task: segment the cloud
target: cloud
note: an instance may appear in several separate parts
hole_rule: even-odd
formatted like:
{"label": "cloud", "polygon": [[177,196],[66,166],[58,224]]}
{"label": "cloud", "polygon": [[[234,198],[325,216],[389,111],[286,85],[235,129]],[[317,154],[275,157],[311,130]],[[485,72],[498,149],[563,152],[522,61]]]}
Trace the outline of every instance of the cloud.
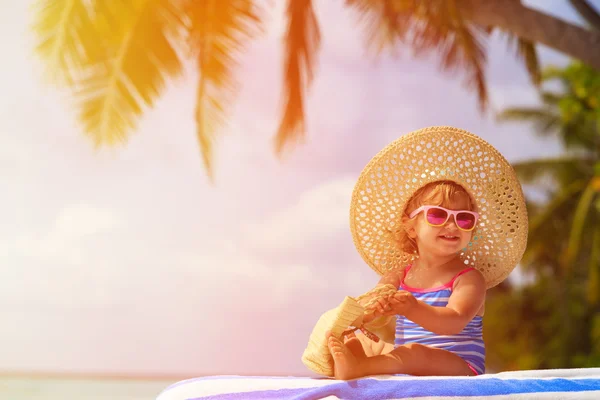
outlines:
{"label": "cloud", "polygon": [[[48,231],[40,233],[22,233],[2,240],[6,258],[12,268],[7,272],[12,278],[3,281],[0,285],[4,286],[2,292],[5,297],[5,306],[41,307],[45,309],[63,309],[75,306],[101,306],[110,301],[110,296],[102,293],[102,277],[111,281],[115,276],[105,273],[111,269],[96,268],[98,244],[111,240],[115,232],[122,228],[122,221],[114,211],[83,204],[75,204],[63,208]],[[109,251],[109,245],[102,250]],[[25,286],[29,290],[22,292]]]}
{"label": "cloud", "polygon": [[349,229],[349,209],[352,192],[355,182],[350,178],[342,178],[337,180],[326,182],[304,193],[296,202],[281,210],[274,212],[265,219],[246,224],[241,228],[248,247],[254,251],[267,252],[273,251],[293,255],[300,251],[310,251],[311,246],[316,245],[321,242],[330,242],[339,236],[341,232]]}
{"label": "cloud", "polygon": [[[220,236],[203,238],[200,246],[192,248],[184,244],[167,246],[143,240],[143,227],[137,226],[119,210],[83,204],[66,206],[57,214],[50,229],[42,234],[21,236],[9,242],[0,242],[0,248],[11,266],[1,283],[2,313],[28,333],[22,334],[13,329],[5,330],[2,336],[4,343],[20,343],[19,348],[29,348],[26,354],[8,349],[0,364],[0,368],[45,369],[59,371],[73,370],[153,373],[201,371],[251,371],[255,362],[241,360],[236,352],[223,352],[223,345],[240,341],[240,327],[245,326],[245,339],[257,344],[264,339],[265,330],[279,336],[280,321],[288,319],[290,310],[321,310],[323,295],[328,289],[328,280],[315,275],[313,266],[289,258],[286,263],[273,264],[240,247],[233,239]],[[283,352],[285,348],[266,349],[267,357],[276,357],[272,351]],[[320,201],[315,195],[307,196],[310,205]],[[38,334],[43,329],[45,339],[41,341]],[[200,360],[214,359],[210,366]],[[318,312],[312,311],[309,326]],[[112,350],[99,353],[98,348]],[[183,342],[196,342],[191,347]],[[153,357],[163,360],[157,364]],[[48,353],[47,348],[58,349]]]}
{"label": "cloud", "polygon": [[76,204],[65,208],[61,211],[56,220],[55,226],[51,236],[46,239],[51,244],[56,244],[65,241],[74,240],[118,229],[121,221],[114,210],[108,210],[83,204]]}
{"label": "cloud", "polygon": [[[50,230],[44,234],[33,234],[16,236],[13,243],[13,250],[17,253],[29,256],[39,262],[50,262],[76,266],[78,267],[86,263],[85,247],[97,242],[102,235],[113,234],[122,228],[122,221],[114,211],[83,204],[75,204],[62,209],[57,216]],[[104,238],[109,240],[112,235]]]}
{"label": "cloud", "polygon": [[494,84],[489,86],[490,101],[494,109],[499,112],[506,108],[513,107],[526,107],[537,106],[541,103],[537,92],[534,86],[525,84]]}
{"label": "cloud", "polygon": [[[179,301],[210,302],[220,297],[232,298],[240,285],[261,287],[256,293],[258,302],[285,304],[298,287],[310,290],[317,290],[324,287],[324,281],[313,280],[314,267],[292,256],[275,263],[262,255],[274,246],[285,254],[287,245],[295,243],[285,240],[286,228],[298,245],[296,249],[300,252],[304,239],[335,243],[336,233],[347,226],[347,204],[343,204],[351,189],[348,181],[341,180],[304,195],[295,206],[268,217],[264,226],[257,222],[247,225],[245,232],[248,246],[240,245],[239,236],[214,231],[212,236],[204,234],[199,241],[189,243],[169,241],[164,235],[150,236],[144,234],[145,226],[136,224],[135,217],[122,210],[83,204],[73,204],[60,210],[48,230],[37,234],[30,232],[0,241],[0,248],[14,267],[12,274],[13,280],[5,280],[6,290],[2,292],[7,304],[18,302],[21,306],[36,307],[43,303],[45,308],[59,310],[78,309],[133,309],[139,306],[144,296],[131,296],[131,289],[162,299],[161,305],[177,309]],[[14,284],[15,280],[33,290],[22,296]],[[311,214],[312,209],[321,211],[320,217]],[[191,289],[185,289],[188,282],[196,282]],[[154,219],[154,226],[160,231],[160,222]],[[278,238],[278,242],[271,243],[269,238]]]}

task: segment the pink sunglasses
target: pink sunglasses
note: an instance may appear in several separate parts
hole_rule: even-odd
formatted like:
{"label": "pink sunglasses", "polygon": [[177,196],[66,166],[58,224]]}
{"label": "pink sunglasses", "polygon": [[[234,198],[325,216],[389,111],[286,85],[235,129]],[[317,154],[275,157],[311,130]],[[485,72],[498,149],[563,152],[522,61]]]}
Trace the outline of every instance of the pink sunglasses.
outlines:
{"label": "pink sunglasses", "polygon": [[472,211],[462,210],[451,210],[437,206],[421,206],[412,212],[409,216],[410,220],[423,211],[425,214],[427,223],[432,226],[437,227],[444,225],[448,220],[451,215],[454,216],[454,219],[458,228],[464,231],[472,231],[476,226],[479,215],[478,213]]}

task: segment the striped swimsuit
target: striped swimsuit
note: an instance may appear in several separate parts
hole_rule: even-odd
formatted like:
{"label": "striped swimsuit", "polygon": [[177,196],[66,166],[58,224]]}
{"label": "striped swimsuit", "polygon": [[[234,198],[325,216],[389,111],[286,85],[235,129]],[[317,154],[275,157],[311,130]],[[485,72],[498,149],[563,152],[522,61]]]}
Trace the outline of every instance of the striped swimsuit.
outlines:
{"label": "striped swimsuit", "polygon": [[[399,314],[396,322],[395,347],[410,343],[416,343],[449,351],[463,358],[476,375],[483,374],[485,370],[485,348],[482,335],[482,329],[483,325],[481,316],[475,316],[458,335],[439,335],[425,329]],[[400,284],[399,290],[404,290],[410,292],[417,299],[432,306],[445,307],[448,303],[455,280],[461,275],[475,268],[468,268],[458,273],[451,281],[444,285],[429,289],[417,289],[406,285],[404,281],[411,266],[407,266],[404,276]]]}

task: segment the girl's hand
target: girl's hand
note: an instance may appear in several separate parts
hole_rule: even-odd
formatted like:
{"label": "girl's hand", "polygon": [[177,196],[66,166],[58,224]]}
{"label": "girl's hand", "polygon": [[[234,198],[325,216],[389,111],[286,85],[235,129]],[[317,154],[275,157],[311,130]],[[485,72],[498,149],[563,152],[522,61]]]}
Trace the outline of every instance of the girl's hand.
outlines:
{"label": "girl's hand", "polygon": [[385,316],[385,310],[390,309],[389,300],[386,298],[378,298],[370,304],[365,306],[365,313],[363,319],[363,323],[368,323],[382,316]]}
{"label": "girl's hand", "polygon": [[390,305],[390,311],[385,314],[386,315],[398,314],[399,315],[405,315],[411,311],[417,304],[417,300],[410,292],[402,291],[397,291],[394,295],[390,296],[388,300]]}
{"label": "girl's hand", "polygon": [[365,310],[367,311],[364,318],[365,323],[369,322],[379,317],[384,316],[404,315],[412,309],[417,304],[417,300],[411,293],[404,291],[397,291],[392,295],[384,298],[380,298]]}

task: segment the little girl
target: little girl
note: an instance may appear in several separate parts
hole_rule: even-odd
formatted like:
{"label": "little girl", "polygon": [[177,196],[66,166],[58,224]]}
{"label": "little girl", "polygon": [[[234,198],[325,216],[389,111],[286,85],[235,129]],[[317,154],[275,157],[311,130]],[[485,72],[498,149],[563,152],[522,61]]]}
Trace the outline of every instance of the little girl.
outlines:
{"label": "little girl", "polygon": [[[526,244],[527,218],[521,188],[509,164],[492,146],[470,133],[449,127],[434,127],[411,133],[394,142],[373,159],[365,169],[355,189],[351,211],[353,237],[359,251],[372,268],[382,275],[378,285],[391,284],[399,289],[394,294],[377,302],[364,317],[364,323],[378,317],[397,317],[394,345],[381,343],[377,345],[363,335],[354,336],[344,341],[328,333],[328,346],[334,361],[334,377],[340,380],[379,374],[441,375],[479,375],[485,372],[485,349],[482,332],[486,290],[503,280],[520,260]],[[394,178],[396,173],[405,178]]]}

